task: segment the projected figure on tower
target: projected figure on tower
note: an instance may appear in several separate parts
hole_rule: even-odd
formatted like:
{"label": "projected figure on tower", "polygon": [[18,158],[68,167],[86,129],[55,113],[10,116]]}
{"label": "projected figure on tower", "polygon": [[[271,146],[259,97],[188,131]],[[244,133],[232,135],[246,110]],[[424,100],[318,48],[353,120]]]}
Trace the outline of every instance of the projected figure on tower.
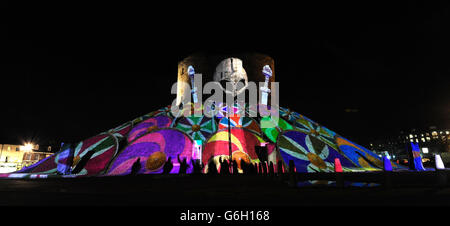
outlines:
{"label": "projected figure on tower", "polygon": [[198,103],[197,90],[195,86],[194,79],[195,72],[194,67],[190,65],[188,68],[188,74],[190,78],[191,84],[191,88],[192,86],[191,92],[193,97],[193,101],[195,105],[196,104]]}
{"label": "projected figure on tower", "polygon": [[265,65],[262,71],[265,77],[265,81],[264,86],[260,88],[261,92],[262,92],[261,101],[260,103],[263,105],[268,105],[268,96],[271,91],[269,87],[269,82],[270,78],[272,75],[272,71],[269,65]]}

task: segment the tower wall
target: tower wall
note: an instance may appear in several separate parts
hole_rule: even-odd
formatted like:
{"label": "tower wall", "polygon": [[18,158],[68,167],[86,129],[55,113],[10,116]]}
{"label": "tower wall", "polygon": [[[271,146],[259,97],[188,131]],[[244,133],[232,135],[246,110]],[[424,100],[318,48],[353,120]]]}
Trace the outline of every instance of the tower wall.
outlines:
{"label": "tower wall", "polygon": [[271,68],[273,73],[270,82],[275,82],[275,64],[273,59],[269,56],[258,53],[249,53],[227,54],[216,54],[196,53],[187,57],[178,63],[178,73],[177,104],[181,103],[184,98],[184,87],[180,85],[180,82],[184,82],[190,85],[189,75],[188,77],[187,70],[188,66],[191,65],[195,68],[195,73],[202,73],[202,81],[203,85],[210,81],[214,81],[213,76],[217,65],[224,59],[232,57],[238,58],[242,60],[244,69],[246,70],[249,82],[251,81],[256,83],[265,81],[265,78],[261,71],[265,65],[269,65]]}

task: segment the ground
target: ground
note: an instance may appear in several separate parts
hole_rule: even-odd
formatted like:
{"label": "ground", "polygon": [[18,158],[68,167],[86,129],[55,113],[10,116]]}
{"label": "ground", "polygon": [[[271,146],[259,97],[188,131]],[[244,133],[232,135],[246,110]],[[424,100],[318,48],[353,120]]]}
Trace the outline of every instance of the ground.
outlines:
{"label": "ground", "polygon": [[[380,186],[367,188],[348,187],[344,188],[330,187],[292,187],[278,177],[273,177],[261,175],[239,175],[219,176],[197,175],[147,175],[116,177],[75,178],[53,179],[10,179],[0,180],[0,205],[36,206],[49,205],[136,205],[159,206],[292,206],[331,205],[368,206],[391,205],[395,206],[416,205],[450,205],[450,185],[437,186],[434,172],[427,172],[418,174],[412,173],[392,174],[393,187]],[[365,177],[380,182],[384,179],[382,173],[366,175]],[[366,174],[349,175],[345,179],[362,177]],[[321,175],[327,177],[333,176],[333,174]]]}

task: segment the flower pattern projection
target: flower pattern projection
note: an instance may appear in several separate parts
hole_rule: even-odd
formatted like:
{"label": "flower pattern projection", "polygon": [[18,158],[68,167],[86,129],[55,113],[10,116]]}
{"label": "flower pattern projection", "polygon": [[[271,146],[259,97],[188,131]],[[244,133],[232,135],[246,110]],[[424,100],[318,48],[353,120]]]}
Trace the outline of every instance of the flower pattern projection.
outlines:
{"label": "flower pattern projection", "polygon": [[261,130],[257,122],[253,119],[249,117],[242,117],[238,115],[237,116],[227,117],[222,118],[219,122],[219,129],[223,129],[228,128],[228,123],[230,123],[230,127],[246,128],[247,129],[258,134],[261,134]]}
{"label": "flower pattern projection", "polygon": [[[80,142],[73,146],[67,144],[58,152],[30,166],[9,174],[0,174],[0,177],[28,178],[57,177],[73,177],[104,174],[105,170],[110,163],[117,164],[107,172],[113,175],[122,175],[128,173],[132,164],[140,157],[144,173],[157,173],[166,158],[173,156],[172,161],[178,164],[176,158],[167,147],[173,144],[178,145],[175,152],[191,157],[188,153],[192,152],[192,139],[204,141],[202,160],[206,164],[209,160],[217,162],[220,157],[229,158],[227,106],[222,103],[206,106],[199,104],[187,103],[179,115],[172,120],[171,106],[164,107],[130,121],[90,139]],[[345,170],[357,168],[363,171],[380,170],[383,166],[382,160],[373,152],[346,139],[310,119],[287,108],[279,107],[280,116],[270,115],[270,106],[263,105],[251,106],[243,104],[236,104],[230,109],[235,115],[230,117],[232,144],[232,158],[242,161],[259,162],[254,150],[255,145],[268,145],[270,161],[282,160],[287,167],[289,160],[294,160],[298,171],[312,172],[321,171],[331,171],[335,157],[339,157]],[[217,113],[215,119],[209,118],[205,115],[199,115],[188,116],[184,114],[188,109],[192,112],[200,109],[213,115]],[[116,158],[118,142],[127,137],[128,144],[120,158]],[[248,113],[259,113],[258,121],[248,116]],[[153,139],[154,136],[164,137],[156,141],[148,142],[144,139]],[[392,162],[393,169],[405,168],[396,163]],[[81,161],[80,170],[74,175],[73,171]],[[61,175],[72,171],[72,175]],[[268,142],[264,141],[259,135],[263,136]],[[73,161],[68,160],[74,155]],[[160,132],[168,130],[173,132]],[[130,153],[127,158],[125,153]],[[166,127],[177,127],[172,129]]]}
{"label": "flower pattern projection", "polygon": [[301,117],[301,115],[299,113],[295,112],[288,108],[279,107],[279,110],[280,116],[289,122],[293,122]]}
{"label": "flower pattern projection", "polygon": [[[381,158],[372,152],[365,148],[356,144],[351,142],[344,138],[336,135],[336,143],[341,152],[354,163],[358,166],[367,170],[374,170],[377,168],[383,169],[383,162]],[[398,165],[392,162],[393,167],[398,167]]]}
{"label": "flower pattern projection", "polygon": [[126,136],[130,131],[132,127],[132,123],[130,122],[128,122],[106,132],[114,136],[120,140],[121,140],[126,137]]}
{"label": "flower pattern projection", "polygon": [[[173,166],[173,167],[170,173],[179,173],[180,164],[177,159],[178,154],[182,160],[186,158],[187,163],[191,162],[193,143],[192,139],[186,134],[179,130],[171,128],[166,128],[141,136],[131,143],[121,152],[114,159],[106,173],[108,175],[127,175],[131,173],[132,165],[139,159],[141,166],[140,170],[137,172],[140,174],[149,174],[162,173],[164,165],[170,156]],[[187,170],[188,173],[192,172],[192,165]]]}
{"label": "flower pattern projection", "polygon": [[258,105],[256,105],[244,104],[243,107],[244,105],[243,109],[245,114],[247,114],[244,116],[252,117],[254,118],[258,116]]}
{"label": "flower pattern projection", "polygon": [[170,105],[163,107],[152,113],[151,117],[158,116],[167,116],[171,118],[173,118],[174,117],[172,113],[171,112],[171,105]]}
{"label": "flower pattern projection", "polygon": [[250,131],[243,128],[230,128],[231,133],[228,132],[228,129],[219,130],[212,136],[208,139],[204,146],[203,151],[202,158],[202,162],[205,166],[205,172],[209,171],[208,170],[208,163],[211,161],[215,162],[218,169],[220,171],[220,166],[219,162],[220,158],[227,160],[230,159],[229,138],[231,138],[231,153],[232,160],[236,161],[238,165],[239,171],[242,172],[241,163],[243,161],[247,163],[259,163],[258,155],[255,150],[255,146],[261,146],[261,143],[266,143],[261,137],[254,133]]}
{"label": "flower pattern projection", "polygon": [[235,108],[235,114],[242,116],[246,116],[247,111],[248,107],[247,104],[243,103],[236,102],[233,107]]}
{"label": "flower pattern projection", "polygon": [[191,103],[191,102],[184,108],[183,109],[183,114],[189,110],[190,112],[191,113],[187,116],[194,116],[198,117],[204,115],[204,105],[201,103]]}
{"label": "flower pattern projection", "polygon": [[337,149],[337,146],[335,142],[335,138],[336,133],[312,121],[307,119],[300,115],[300,119],[299,117],[294,123],[295,129],[304,132],[321,140],[329,145],[335,149]]}
{"label": "flower pattern projection", "polygon": [[[118,141],[114,136],[106,134],[101,134],[78,143],[75,147],[74,151],[74,155],[72,167],[72,174],[77,167],[82,167],[77,174],[80,175],[96,175],[100,173],[105,170],[108,164],[113,157],[117,154],[118,148]],[[84,164],[79,166],[78,164]]]}
{"label": "flower pattern projection", "polygon": [[278,145],[279,151],[286,166],[289,166],[289,161],[293,160],[297,172],[334,172],[334,159],[338,157],[345,171],[350,171],[356,166],[337,152],[333,147],[311,135],[299,131],[289,130],[291,131],[286,131],[281,134],[278,139]]}
{"label": "flower pattern projection", "polygon": [[198,117],[192,115],[188,117],[183,117],[177,122],[176,127],[177,128],[188,134],[194,140],[200,140],[204,141],[210,137],[217,130],[217,126],[215,120],[206,116],[202,116]]}
{"label": "flower pattern projection", "polygon": [[221,119],[228,116],[228,111],[232,112],[234,116],[235,115],[239,115],[242,111],[240,107],[238,106],[234,106],[230,107],[224,103],[216,103],[214,107],[214,112],[216,113],[215,118],[220,119]]}
{"label": "flower pattern projection", "polygon": [[156,116],[148,119],[142,122],[137,125],[129,132],[128,137],[127,139],[129,143],[136,139],[137,138],[149,132],[154,131],[160,128],[166,128],[170,126],[172,122],[171,118],[167,116],[159,115],[161,116]]}
{"label": "flower pattern projection", "polygon": [[217,104],[215,103],[207,102],[209,103],[205,103],[204,108],[204,115],[208,116],[212,118],[216,117],[217,113],[218,114],[220,110],[221,109],[217,108]]}
{"label": "flower pattern projection", "polygon": [[267,138],[274,143],[278,142],[277,141],[278,136],[281,132],[285,130],[289,130],[293,129],[293,126],[291,125],[283,119],[281,118],[269,116],[264,116],[266,117],[261,118],[260,124],[262,132],[266,135]]}

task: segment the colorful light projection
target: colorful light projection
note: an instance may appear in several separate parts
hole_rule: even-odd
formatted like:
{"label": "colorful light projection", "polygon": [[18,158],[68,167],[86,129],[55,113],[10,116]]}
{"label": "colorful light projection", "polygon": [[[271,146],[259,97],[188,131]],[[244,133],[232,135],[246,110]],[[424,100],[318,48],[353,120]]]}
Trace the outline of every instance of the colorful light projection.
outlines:
{"label": "colorful light projection", "polygon": [[100,173],[105,170],[107,166],[110,161],[116,154],[118,150],[118,140],[114,136],[107,134],[101,134],[85,140],[77,144],[74,150],[74,155],[72,167],[72,174],[92,176]]}
{"label": "colorful light projection", "polygon": [[172,122],[172,119],[167,116],[166,116],[161,115],[149,118],[138,124],[129,132],[127,140],[130,143],[137,138],[144,134],[148,132],[153,131],[159,128],[166,128],[170,126]]}
{"label": "colorful light projection", "polygon": [[202,156],[203,141],[201,140],[194,140],[193,146],[192,157],[193,160],[200,160],[201,162]]}
{"label": "colorful light projection", "polygon": [[258,113],[260,117],[264,117],[272,115],[271,114],[271,107],[270,105],[258,104]]}
{"label": "colorful light projection", "polygon": [[214,109],[211,109],[211,107],[209,107],[206,109],[212,113],[209,114],[214,113],[215,113],[215,118],[219,119],[226,118],[228,115],[228,111],[232,112],[234,116],[239,115],[242,113],[242,108],[238,105],[237,105],[230,107],[224,103],[219,102],[214,105]]}
{"label": "colorful light projection", "polygon": [[258,115],[258,109],[257,111],[258,105],[252,105],[245,103],[243,104],[239,104],[240,108],[240,112],[244,112],[240,115],[244,116],[253,117],[257,117]]}
{"label": "colorful light projection", "polygon": [[340,151],[357,166],[365,169],[366,170],[374,170],[383,168],[383,164],[382,160],[378,156],[367,149],[363,147],[349,141],[339,136],[336,136],[336,143]]}
{"label": "colorful light projection", "polygon": [[229,142],[228,144],[229,135],[231,135],[232,154],[231,158],[237,162],[239,171],[242,172],[241,161],[248,163],[259,163],[258,155],[255,151],[255,146],[261,146],[261,143],[266,143],[261,137],[254,133],[250,131],[243,128],[231,128],[229,134],[227,129],[220,130],[213,135],[206,143],[203,149],[202,163],[205,165],[205,172],[209,171],[208,170],[208,163],[211,161],[215,162],[218,170],[220,171],[220,167],[219,160],[221,158],[225,160],[229,160]]}
{"label": "colorful light projection", "polygon": [[126,137],[129,132],[130,132],[132,127],[132,123],[130,122],[128,122],[108,131],[108,133],[109,133],[116,137],[120,140]]}
{"label": "colorful light projection", "polygon": [[391,162],[387,156],[384,156],[383,159],[383,163],[384,167],[383,170],[386,171],[392,171],[392,166]]}
{"label": "colorful light projection", "polygon": [[419,144],[417,143],[410,142],[412,155],[414,160],[414,164],[415,170],[420,171],[425,171],[425,169],[422,163],[422,159],[421,157]]}
{"label": "colorful light projection", "polygon": [[278,136],[282,131],[286,130],[290,130],[295,128],[283,119],[281,118],[277,118],[270,116],[264,116],[266,117],[261,118],[261,123],[267,123],[267,124],[269,128],[261,128],[262,132],[265,134],[268,139],[274,143],[278,142],[277,141]]}
{"label": "colorful light projection", "polygon": [[267,142],[259,144],[263,147],[266,147],[267,149],[268,156],[267,160],[268,162],[267,164],[273,163],[274,171],[276,174],[278,171],[278,164],[281,159],[282,162],[282,158],[281,157],[278,153],[276,146],[276,144],[268,142]]}
{"label": "colorful light projection", "polygon": [[190,115],[192,116],[184,117],[180,118],[176,125],[176,129],[177,128],[188,134],[192,139],[197,140],[206,141],[213,133],[217,131],[217,126],[215,120],[204,115],[202,116],[197,117],[194,115]]}
{"label": "colorful light projection", "polygon": [[170,105],[163,107],[159,109],[156,111],[152,112],[152,115],[149,117],[160,116],[167,116],[171,118],[173,118],[174,117],[171,112],[171,105]]}
{"label": "colorful light projection", "polygon": [[[138,138],[127,146],[124,150],[115,157],[106,174],[109,175],[127,175],[131,173],[132,166],[140,157],[141,168],[138,173],[141,174],[149,174],[162,173],[165,162],[170,156],[173,166],[173,167],[170,173],[179,173],[180,164],[177,159],[178,154],[182,160],[186,158],[187,163],[191,163],[193,144],[193,140],[188,135],[177,129],[166,128],[154,132],[148,133]],[[192,173],[192,165],[187,169],[187,173]]]}
{"label": "colorful light projection", "polygon": [[236,115],[236,116],[222,118],[219,122],[219,129],[223,129],[228,128],[228,124],[230,120],[230,124],[231,128],[235,127],[240,128],[245,128],[249,130],[258,134],[261,134],[261,130],[259,125],[256,120],[250,117],[241,117],[240,115]]}
{"label": "colorful light projection", "polygon": [[309,120],[308,120],[301,115],[298,116],[300,117],[296,120],[294,122],[295,129],[296,129],[303,132],[315,137],[331,146],[332,147],[337,150],[337,146],[335,142],[335,137],[336,133],[316,123]]}
{"label": "colorful light projection", "polygon": [[294,122],[302,116],[299,113],[295,112],[288,108],[279,107],[279,113],[281,117],[289,122],[293,123]]}
{"label": "colorful light projection", "polygon": [[[109,168],[108,175],[119,175],[128,174],[131,166],[137,158],[132,156],[141,157],[141,164],[145,169],[140,173],[156,173],[161,171],[159,167],[169,155],[164,151],[166,142],[179,143],[176,138],[166,138],[153,142],[140,142],[149,144],[138,144],[137,140],[142,136],[158,136],[147,134],[168,130],[160,128],[174,127],[174,134],[183,134],[181,140],[189,147],[189,151],[182,151],[190,154],[186,156],[190,159],[201,159],[204,164],[211,160],[217,163],[221,156],[225,159],[229,159],[228,130],[227,106],[219,103],[209,110],[219,112],[219,124],[215,123],[215,120],[204,116],[199,117],[191,116],[185,117],[181,114],[179,118],[171,119],[170,105],[126,123],[99,135],[108,140],[104,145],[107,150],[98,151],[95,143],[100,141],[85,141],[78,143],[72,167],[68,167],[68,158],[73,150],[63,147],[61,151],[31,166],[13,173],[13,177],[38,177],[35,175],[59,176],[56,174],[67,174],[67,170],[74,170],[83,159],[83,167],[74,175],[61,175],[65,177],[70,176],[100,175],[104,173],[105,168]],[[326,171],[333,162],[323,160],[327,169],[323,169],[323,162],[313,157],[313,153],[321,158],[325,156],[319,154],[324,147],[315,147],[320,140],[328,149],[329,156],[336,152],[344,167],[344,171],[351,169],[374,170],[380,170],[383,166],[383,162],[378,156],[367,149],[349,141],[306,117],[288,109],[280,107],[281,118],[275,118],[271,116],[262,117],[259,122],[272,124],[273,128],[264,128],[254,119],[240,113],[254,113],[256,106],[252,108],[248,105],[234,105],[231,109],[236,115],[230,117],[232,141],[232,158],[236,160],[259,163],[258,157],[253,146],[267,146],[269,162],[273,162],[276,170],[278,159],[288,163],[288,158],[294,158],[300,162],[306,155],[307,160],[302,162],[306,171]],[[280,141],[279,136],[286,131],[293,134],[292,130],[305,134],[305,140],[292,140],[309,152],[300,157],[289,152],[289,148],[285,147],[288,136],[284,136]],[[130,152],[130,158],[122,157],[114,160],[118,141],[125,138],[129,143],[124,154]],[[270,114],[270,106],[258,104],[258,111],[260,116]],[[188,103],[182,113],[189,109],[193,114],[194,108],[208,110],[208,106],[196,106],[192,103]],[[179,164],[176,159],[176,155],[172,155],[172,161],[176,166],[171,172],[178,172]],[[306,135],[313,146],[312,152],[306,144]],[[391,162],[394,169],[401,168],[398,164]],[[142,149],[131,147],[134,145],[146,147]],[[199,144],[193,145],[193,139],[197,140]],[[109,166],[115,163],[114,170]],[[275,142],[279,147],[275,149]],[[308,158],[308,153],[313,162]],[[109,142],[109,146],[105,144]]]}
{"label": "colorful light projection", "polygon": [[339,153],[331,146],[315,137],[300,131],[288,130],[282,133],[278,138],[278,148],[285,165],[288,166],[291,159],[294,162],[297,172],[334,172],[334,162],[337,157],[340,161],[344,171],[350,171],[356,166]]}
{"label": "colorful light projection", "polygon": [[133,127],[143,121],[151,117],[153,117],[156,112],[157,111],[153,111],[153,112],[148,113],[142,116],[136,118],[131,121],[132,127]]}
{"label": "colorful light projection", "polygon": [[63,175],[67,175],[71,173],[71,165],[72,165],[71,161],[73,160],[74,150],[71,144],[63,144],[60,152],[57,156],[55,160],[57,161],[57,171],[58,173]]}

